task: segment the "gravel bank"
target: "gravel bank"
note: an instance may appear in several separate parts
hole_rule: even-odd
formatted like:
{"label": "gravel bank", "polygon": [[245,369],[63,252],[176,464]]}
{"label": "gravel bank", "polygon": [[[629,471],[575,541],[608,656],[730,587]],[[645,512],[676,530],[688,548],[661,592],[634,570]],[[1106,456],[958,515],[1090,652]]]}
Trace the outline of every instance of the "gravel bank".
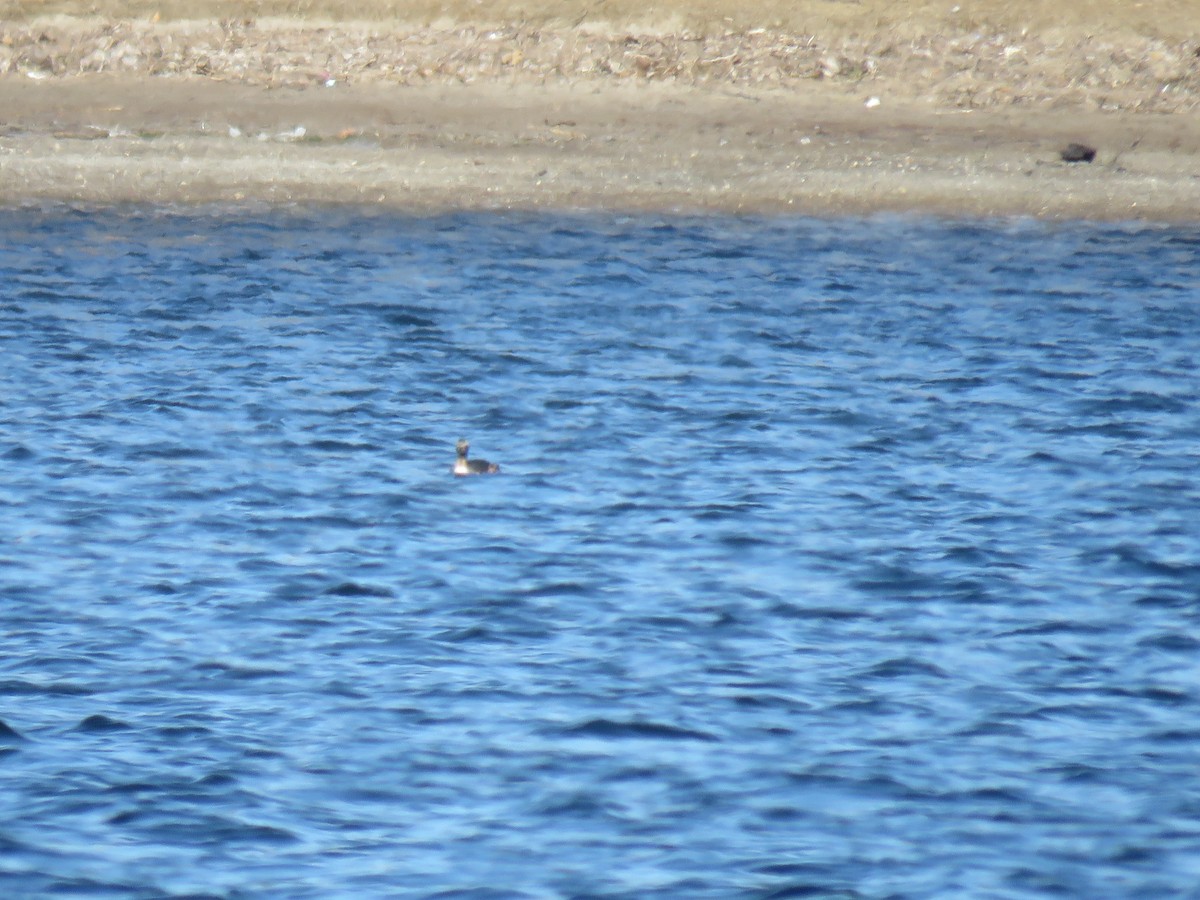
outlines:
{"label": "gravel bank", "polygon": [[[775,28],[642,28],[612,25],[327,22],[282,18],[165,21],[64,17],[11,22],[0,29],[0,202],[373,202],[404,209],[574,207],[828,213],[915,209],[955,214],[1200,220],[1200,46],[1195,38],[1068,29],[1039,32],[970,22],[933,29],[894,25],[811,33]],[[1058,151],[1071,141],[1098,149],[1093,163],[1063,163]]]}

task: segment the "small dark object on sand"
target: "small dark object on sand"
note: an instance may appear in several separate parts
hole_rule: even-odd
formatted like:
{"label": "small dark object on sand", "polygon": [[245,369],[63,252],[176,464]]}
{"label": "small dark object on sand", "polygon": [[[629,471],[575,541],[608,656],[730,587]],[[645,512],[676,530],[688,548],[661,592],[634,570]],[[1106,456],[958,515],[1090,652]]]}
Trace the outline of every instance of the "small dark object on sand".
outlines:
{"label": "small dark object on sand", "polygon": [[1089,163],[1093,162],[1097,152],[1095,148],[1079,143],[1070,143],[1064,149],[1060,151],[1060,155],[1063,161],[1068,163],[1083,162]]}

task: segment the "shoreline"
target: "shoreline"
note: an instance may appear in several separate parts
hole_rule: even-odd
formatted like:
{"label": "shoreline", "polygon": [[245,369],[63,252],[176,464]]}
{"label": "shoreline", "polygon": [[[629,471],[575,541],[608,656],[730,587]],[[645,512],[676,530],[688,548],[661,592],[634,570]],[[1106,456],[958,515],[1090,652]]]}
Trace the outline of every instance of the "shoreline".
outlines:
{"label": "shoreline", "polygon": [[[144,22],[56,19],[6,24],[0,36],[0,207],[45,203],[111,204],[357,204],[417,212],[536,209],[839,215],[916,211],[951,216],[1200,222],[1200,46],[1158,37],[1128,37],[1124,44],[1089,35],[1054,39],[987,32],[933,36],[898,44],[892,32],[817,41],[766,29],[717,35],[515,27],[490,33],[470,25],[393,32],[375,24]],[[1097,148],[1092,163],[1064,163],[1059,150],[1075,141]]]}

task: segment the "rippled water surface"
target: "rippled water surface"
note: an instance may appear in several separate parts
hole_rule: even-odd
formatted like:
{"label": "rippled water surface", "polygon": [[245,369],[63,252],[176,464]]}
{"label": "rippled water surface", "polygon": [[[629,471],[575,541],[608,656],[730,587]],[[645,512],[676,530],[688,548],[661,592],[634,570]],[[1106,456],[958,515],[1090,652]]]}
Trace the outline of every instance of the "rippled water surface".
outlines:
{"label": "rippled water surface", "polygon": [[[7,897],[880,897],[1192,897],[1200,880],[1200,231],[1184,228],[884,219],[853,221],[471,216],[411,219],[357,213],[171,213],[0,213],[0,719],[0,893]],[[458,436],[503,467],[498,476],[455,479],[449,473]]]}

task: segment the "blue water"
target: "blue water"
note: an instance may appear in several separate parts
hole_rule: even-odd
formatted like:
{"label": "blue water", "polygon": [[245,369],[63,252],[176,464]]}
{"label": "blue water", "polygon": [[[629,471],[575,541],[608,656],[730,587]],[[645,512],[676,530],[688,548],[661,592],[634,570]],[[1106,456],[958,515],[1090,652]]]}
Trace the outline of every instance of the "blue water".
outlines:
{"label": "blue water", "polygon": [[[174,212],[0,212],[0,896],[372,898],[1200,897],[1200,229],[1133,225],[495,215],[406,218],[357,212]],[[498,476],[455,480],[449,473],[458,436],[503,467]]]}

